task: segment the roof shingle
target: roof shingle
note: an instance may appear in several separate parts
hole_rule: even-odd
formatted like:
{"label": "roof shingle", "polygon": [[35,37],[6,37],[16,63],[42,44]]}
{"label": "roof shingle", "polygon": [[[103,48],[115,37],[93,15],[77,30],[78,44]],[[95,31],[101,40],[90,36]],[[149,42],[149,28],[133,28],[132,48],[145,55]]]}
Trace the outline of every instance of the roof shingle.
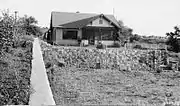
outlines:
{"label": "roof shingle", "polygon": [[[52,12],[51,16],[52,20],[52,27],[58,27],[73,28],[80,28],[86,25],[92,20],[96,18],[96,17],[100,15],[101,14],[93,14],[81,13],[77,13],[61,12]],[[103,15],[107,18],[112,22],[118,27],[119,27],[119,25],[117,21],[113,15]]]}

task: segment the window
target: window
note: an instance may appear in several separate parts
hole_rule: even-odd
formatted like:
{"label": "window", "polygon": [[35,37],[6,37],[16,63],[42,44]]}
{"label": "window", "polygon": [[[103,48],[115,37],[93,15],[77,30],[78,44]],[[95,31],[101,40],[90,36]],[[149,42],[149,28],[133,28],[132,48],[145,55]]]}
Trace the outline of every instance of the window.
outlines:
{"label": "window", "polygon": [[101,18],[99,21],[99,24],[103,24],[103,20]]}
{"label": "window", "polygon": [[112,36],[111,31],[104,31],[106,32],[102,33],[102,40],[114,40],[113,35]]}
{"label": "window", "polygon": [[63,39],[77,39],[77,31],[65,31],[67,30],[63,31]]}

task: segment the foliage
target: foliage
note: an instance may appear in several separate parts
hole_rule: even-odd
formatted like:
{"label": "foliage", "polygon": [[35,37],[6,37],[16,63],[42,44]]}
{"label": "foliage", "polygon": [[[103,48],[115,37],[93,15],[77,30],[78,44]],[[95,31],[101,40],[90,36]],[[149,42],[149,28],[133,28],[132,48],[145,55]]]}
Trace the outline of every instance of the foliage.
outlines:
{"label": "foliage", "polygon": [[2,13],[2,17],[0,17],[0,50],[5,46],[11,46],[12,45],[13,33],[14,17],[10,15],[9,16],[9,11],[3,11]]}
{"label": "foliage", "polygon": [[31,70],[32,50],[32,45],[33,37],[31,36],[25,35],[26,30],[24,26],[25,23],[19,18],[20,19],[15,18],[14,16],[10,14],[9,10],[4,10],[6,11],[2,11],[2,16],[0,16],[0,105],[28,105],[29,101],[30,91],[30,74]]}
{"label": "foliage", "polygon": [[34,17],[25,15],[25,16],[20,18],[19,21],[21,21],[22,25],[22,28],[26,31],[26,35],[32,35],[30,34],[35,35],[41,35],[42,33],[40,27],[39,27],[36,25],[38,22]]}
{"label": "foliage", "polygon": [[96,47],[98,49],[105,49],[107,47],[104,45],[100,42],[99,42]]}
{"label": "foliage", "polygon": [[113,43],[115,44],[107,46],[108,47],[113,47],[117,48],[121,47],[121,43],[116,41],[116,42]]}
{"label": "foliage", "polygon": [[140,45],[136,45],[132,48],[138,49],[142,49],[142,46]]}
{"label": "foliage", "polygon": [[174,32],[170,32],[166,33],[166,34],[168,38],[166,42],[167,45],[171,45],[170,46],[169,50],[176,52],[180,52],[180,44],[178,40],[179,38],[177,37],[180,37],[180,28],[177,26],[174,27],[175,31]]}
{"label": "foliage", "polygon": [[133,35],[132,33],[133,31],[134,30],[124,25],[124,24],[120,19],[118,22],[120,27],[120,31],[118,32],[120,37],[122,37],[120,38],[122,41],[122,38],[125,39],[127,39]]}
{"label": "foliage", "polygon": [[139,41],[141,39],[139,35],[137,34],[132,35],[129,39],[131,44],[133,41]]}
{"label": "foliage", "polygon": [[20,41],[19,40],[21,36],[32,35],[41,35],[41,33],[40,28],[35,24],[37,24],[37,20],[34,17],[30,16],[29,17],[26,15],[23,17],[17,18],[10,14],[9,10],[6,10],[2,11],[2,16],[0,16],[0,51],[2,51],[4,47],[6,48],[7,46],[11,46],[16,47],[16,43]]}
{"label": "foliage", "polygon": [[[0,55],[0,105],[28,105],[29,101],[30,93],[30,80],[32,53],[32,42],[29,42],[29,44],[27,40],[27,43],[23,44],[25,45],[25,48],[22,48],[20,44],[18,48],[9,48],[9,52],[7,52],[3,55],[4,56]],[[22,39],[21,41],[23,41]]]}

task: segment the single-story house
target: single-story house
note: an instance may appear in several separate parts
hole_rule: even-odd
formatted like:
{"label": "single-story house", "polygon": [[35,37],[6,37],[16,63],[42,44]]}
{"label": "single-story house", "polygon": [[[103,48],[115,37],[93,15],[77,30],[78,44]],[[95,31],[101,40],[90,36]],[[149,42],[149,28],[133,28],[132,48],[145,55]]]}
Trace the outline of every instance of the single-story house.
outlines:
{"label": "single-story house", "polygon": [[49,33],[47,37],[47,41],[52,44],[74,45],[77,45],[79,42],[80,41],[84,43],[86,45],[96,45],[100,40],[103,44],[107,45],[111,45],[114,44],[114,40],[116,40],[118,35],[117,31],[118,32],[120,28],[118,22],[113,15],[96,14],[80,13],[58,12],[52,12],[51,15],[50,26]]}

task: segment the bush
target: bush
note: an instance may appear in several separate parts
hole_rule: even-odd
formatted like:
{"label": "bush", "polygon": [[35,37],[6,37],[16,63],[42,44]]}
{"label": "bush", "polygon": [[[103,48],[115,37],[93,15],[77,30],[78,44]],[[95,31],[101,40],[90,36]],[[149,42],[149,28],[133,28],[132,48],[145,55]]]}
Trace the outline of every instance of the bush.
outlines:
{"label": "bush", "polygon": [[140,45],[136,45],[132,48],[136,49],[147,50],[147,48],[145,48]]}
{"label": "bush", "polygon": [[113,45],[109,45],[106,47],[111,48],[120,48],[121,47],[121,43],[119,42],[114,42],[114,44]]}
{"label": "bush", "polygon": [[134,35],[129,38],[130,42],[131,43],[135,41],[139,41],[140,40],[140,36],[139,36],[135,34],[136,35]]}
{"label": "bush", "polygon": [[179,40],[180,32],[180,28],[177,26],[174,27],[175,31],[173,32],[166,33],[166,34],[168,38],[166,42],[166,44],[170,46],[170,48],[168,50],[175,52],[178,52],[176,53],[180,52],[180,45]]}
{"label": "bush", "polygon": [[98,49],[105,49],[107,47],[105,45],[100,42],[99,42],[96,47]]}
{"label": "bush", "polygon": [[132,48],[137,49],[142,49],[142,46],[140,45],[136,45]]}
{"label": "bush", "polygon": [[121,47],[121,46],[120,42],[114,42],[113,47],[117,47],[117,48]]}

